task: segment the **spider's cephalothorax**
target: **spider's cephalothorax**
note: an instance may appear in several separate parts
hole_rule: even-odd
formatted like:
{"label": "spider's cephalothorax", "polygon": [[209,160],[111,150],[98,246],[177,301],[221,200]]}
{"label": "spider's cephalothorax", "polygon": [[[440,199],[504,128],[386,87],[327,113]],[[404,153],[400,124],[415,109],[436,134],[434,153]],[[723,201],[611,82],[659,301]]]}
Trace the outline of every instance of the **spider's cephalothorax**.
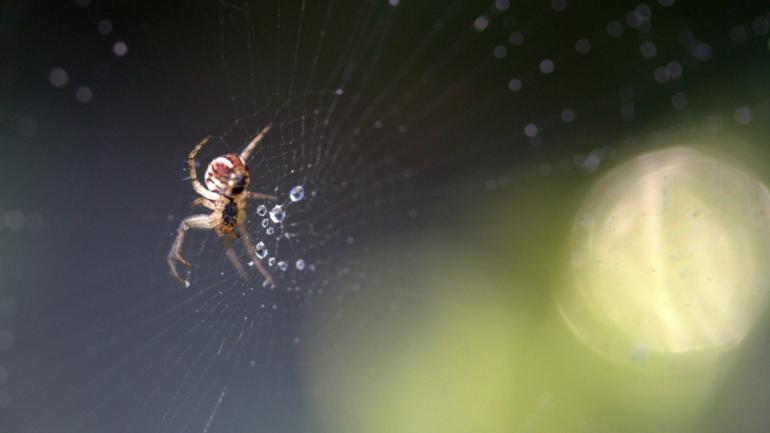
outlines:
{"label": "spider's cephalothorax", "polygon": [[206,169],[204,180],[206,187],[211,191],[232,198],[242,193],[247,188],[250,178],[250,172],[248,167],[241,157],[235,154],[229,154],[215,158]]}
{"label": "spider's cephalothorax", "polygon": [[167,257],[168,265],[173,276],[186,284],[176,269],[176,261],[192,266],[181,254],[182,247],[186,231],[190,229],[207,229],[215,231],[224,241],[228,257],[233,265],[240,274],[246,276],[246,271],[231,247],[233,241],[240,238],[244,243],[246,251],[252,259],[251,265],[257,268],[264,277],[267,284],[271,284],[272,280],[268,272],[262,265],[245,227],[247,219],[246,206],[249,199],[274,200],[273,196],[246,190],[250,180],[250,173],[247,162],[253,150],[270,129],[269,124],[252,140],[240,154],[228,154],[215,158],[208,166],[205,175],[205,188],[198,180],[195,165],[195,156],[208,141],[208,137],[196,145],[188,156],[188,169],[193,188],[200,196],[192,204],[205,207],[210,210],[211,214],[200,214],[187,217],[180,223],[175,241]]}

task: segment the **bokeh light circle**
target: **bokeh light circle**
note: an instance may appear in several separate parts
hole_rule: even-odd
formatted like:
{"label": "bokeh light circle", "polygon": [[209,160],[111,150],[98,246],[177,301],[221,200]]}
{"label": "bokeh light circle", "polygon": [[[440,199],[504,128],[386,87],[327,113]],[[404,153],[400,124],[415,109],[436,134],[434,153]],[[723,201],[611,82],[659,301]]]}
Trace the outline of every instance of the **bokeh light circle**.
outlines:
{"label": "bokeh light circle", "polygon": [[580,339],[602,353],[634,361],[645,359],[649,352],[673,354],[706,349],[724,349],[735,346],[745,337],[764,305],[770,283],[770,268],[764,264],[770,252],[770,195],[766,187],[746,170],[736,164],[705,152],[684,147],[676,147],[644,154],[612,170],[597,182],[586,197],[574,223],[567,274],[569,282],[557,298],[562,317]]}

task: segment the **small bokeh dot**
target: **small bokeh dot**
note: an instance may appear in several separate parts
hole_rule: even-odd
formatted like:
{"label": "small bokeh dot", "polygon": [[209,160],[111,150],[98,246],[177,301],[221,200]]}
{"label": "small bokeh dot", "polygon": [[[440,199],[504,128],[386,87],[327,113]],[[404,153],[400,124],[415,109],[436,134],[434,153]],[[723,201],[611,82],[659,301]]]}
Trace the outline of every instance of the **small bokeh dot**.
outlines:
{"label": "small bokeh dot", "polygon": [[538,134],[538,128],[536,125],[532,124],[527,124],[524,130],[526,136],[531,137],[529,138],[536,137]]}
{"label": "small bokeh dot", "polygon": [[128,51],[128,47],[126,43],[123,41],[118,41],[114,43],[113,48],[113,53],[117,56],[121,57],[126,55]]}
{"label": "small bokeh dot", "polygon": [[540,71],[544,74],[551,74],[554,70],[555,65],[553,61],[549,59],[545,59],[540,62],[539,67]]}
{"label": "small bokeh dot", "polygon": [[589,53],[591,49],[591,45],[589,40],[585,38],[580,38],[582,39],[577,40],[575,44],[575,48],[577,52],[581,54],[585,54]]}
{"label": "small bokeh dot", "polygon": [[750,108],[745,106],[741,106],[736,109],[734,114],[734,118],[736,122],[742,125],[746,125],[751,123],[752,118],[752,114]]}
{"label": "small bokeh dot", "polygon": [[69,81],[69,75],[66,70],[58,66],[51,69],[48,76],[50,82],[54,87],[61,88],[65,87]]}
{"label": "small bokeh dot", "polygon": [[107,35],[111,33],[113,29],[113,25],[112,25],[111,21],[104,19],[106,20],[100,20],[97,25],[97,29],[99,33],[103,35]]}
{"label": "small bokeh dot", "polygon": [[85,86],[80,86],[77,90],[75,95],[77,100],[83,103],[87,103],[91,101],[93,97],[93,92],[89,87]]}
{"label": "small bokeh dot", "polygon": [[508,87],[511,91],[516,92],[520,91],[522,88],[522,83],[520,79],[514,78],[509,81],[508,86]]}

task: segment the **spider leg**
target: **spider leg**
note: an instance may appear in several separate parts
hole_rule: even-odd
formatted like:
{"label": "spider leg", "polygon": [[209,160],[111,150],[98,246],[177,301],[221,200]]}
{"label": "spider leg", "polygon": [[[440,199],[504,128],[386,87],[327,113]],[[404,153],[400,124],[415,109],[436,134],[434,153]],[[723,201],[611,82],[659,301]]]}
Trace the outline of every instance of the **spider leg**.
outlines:
{"label": "spider leg", "polygon": [[213,202],[208,199],[204,197],[198,197],[192,202],[192,206],[194,206],[198,205],[203,206],[211,210],[215,210],[216,206]]}
{"label": "spider leg", "polygon": [[247,253],[253,262],[258,271],[262,274],[268,286],[273,284],[272,278],[261,262],[261,259],[257,258],[255,247],[251,241],[247,230],[246,229],[244,224],[239,224],[238,229],[239,233],[247,251]]}
{"label": "spider leg", "polygon": [[240,154],[240,158],[245,162],[248,160],[252,152],[256,146],[264,137],[268,133],[272,126],[272,124],[268,124],[267,126],[262,129]]}
{"label": "spider leg", "polygon": [[273,201],[277,198],[275,196],[266,194],[253,192],[249,191],[246,191],[246,198],[249,199],[255,199],[269,201]]}
{"label": "spider leg", "polygon": [[224,244],[227,256],[233,266],[236,270],[245,280],[249,278],[248,277],[246,271],[241,263],[232,247],[233,239],[230,235],[224,238]]}
{"label": "spider leg", "polygon": [[219,197],[217,193],[210,191],[201,184],[197,177],[195,161],[197,154],[205,144],[209,141],[210,137],[206,137],[193,148],[189,154],[187,159],[189,175],[193,188],[198,194],[210,200],[215,200]]}
{"label": "spider leg", "polygon": [[184,240],[187,230],[192,229],[210,229],[214,227],[214,223],[210,215],[199,214],[188,217],[181,221],[178,228],[176,238],[167,257],[167,262],[172,275],[181,282],[184,283],[176,268],[176,260],[187,266],[191,266],[191,263],[182,256],[181,252]]}

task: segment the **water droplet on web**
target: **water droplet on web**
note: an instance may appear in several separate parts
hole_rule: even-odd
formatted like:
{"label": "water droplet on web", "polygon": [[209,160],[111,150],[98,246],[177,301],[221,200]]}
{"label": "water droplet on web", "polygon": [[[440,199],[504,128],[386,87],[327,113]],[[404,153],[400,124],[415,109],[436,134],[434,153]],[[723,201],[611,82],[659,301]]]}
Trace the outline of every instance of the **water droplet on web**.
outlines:
{"label": "water droplet on web", "polygon": [[268,253],[268,251],[265,245],[261,240],[260,242],[258,242],[255,248],[255,252],[256,256],[260,259],[262,259],[266,257]]}
{"label": "water droplet on web", "polygon": [[305,261],[302,259],[298,259],[295,264],[296,269],[301,271],[302,270],[305,268]]}
{"label": "water droplet on web", "polygon": [[286,214],[281,205],[275,205],[269,214],[270,217],[270,221],[271,219],[273,223],[281,223],[284,219]]}
{"label": "water droplet on web", "polygon": [[276,262],[276,261],[275,257],[270,257],[268,260],[268,265],[270,266],[274,266]]}
{"label": "water droplet on web", "polygon": [[261,222],[261,226],[264,228],[267,228],[269,225],[269,220],[268,218],[264,218]]}
{"label": "water droplet on web", "polygon": [[257,208],[257,215],[261,216],[265,216],[267,213],[267,207],[264,205],[259,205]]}
{"label": "water droplet on web", "polygon": [[274,230],[275,231],[273,227],[268,227],[266,230],[266,234],[270,235],[274,234]]}
{"label": "water droplet on web", "polygon": [[284,261],[279,261],[277,264],[278,268],[282,271],[286,271],[288,267],[287,263]]}
{"label": "water droplet on web", "polygon": [[304,197],[304,190],[303,186],[299,185],[297,185],[290,190],[290,194],[289,196],[291,201],[293,202],[297,202],[303,199]]}
{"label": "water droplet on web", "polygon": [[185,280],[184,282],[184,286],[187,288],[191,287],[190,286],[190,284],[189,280]]}

